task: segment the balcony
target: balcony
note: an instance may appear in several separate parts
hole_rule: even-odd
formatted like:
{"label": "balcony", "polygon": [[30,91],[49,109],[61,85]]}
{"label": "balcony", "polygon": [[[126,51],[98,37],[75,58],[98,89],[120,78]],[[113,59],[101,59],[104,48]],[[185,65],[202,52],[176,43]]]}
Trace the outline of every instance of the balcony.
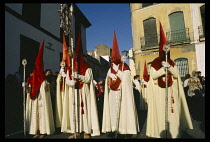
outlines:
{"label": "balcony", "polygon": [[159,35],[156,35],[152,37],[140,37],[141,49],[144,50],[158,48],[159,46],[157,45],[159,45],[158,41],[159,39]]}
{"label": "balcony", "polygon": [[205,26],[204,28],[201,24],[201,26],[198,26],[198,30],[199,38],[200,41],[205,41]]}
{"label": "balcony", "polygon": [[166,37],[169,43],[172,45],[185,44],[190,43],[189,28],[184,28],[186,29],[173,31],[167,32],[166,33]]}

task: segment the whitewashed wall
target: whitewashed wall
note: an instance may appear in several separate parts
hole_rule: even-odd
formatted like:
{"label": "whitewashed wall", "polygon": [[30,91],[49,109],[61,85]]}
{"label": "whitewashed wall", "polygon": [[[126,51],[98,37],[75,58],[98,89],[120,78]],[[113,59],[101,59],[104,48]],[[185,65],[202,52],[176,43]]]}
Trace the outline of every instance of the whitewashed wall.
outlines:
{"label": "whitewashed wall", "polygon": [[[60,65],[60,58],[59,54],[62,50],[62,43],[59,42],[53,38],[42,32],[38,30],[32,26],[24,22],[12,15],[6,11],[5,12],[5,79],[8,74],[13,74],[18,70],[20,58],[20,34],[21,34],[34,40],[40,43],[45,39],[45,44],[46,46],[48,42],[52,43],[52,44],[51,48],[55,50],[53,51],[52,51],[46,48],[44,50],[44,63],[45,69],[50,69],[54,72],[59,71]],[[57,11],[59,10],[60,6],[59,4],[42,4],[41,7],[41,21],[40,26],[48,31],[57,37],[61,36],[60,35],[60,31],[59,22],[60,22],[59,15]],[[22,4],[4,4],[21,14]],[[30,45],[27,47],[30,48]]]}

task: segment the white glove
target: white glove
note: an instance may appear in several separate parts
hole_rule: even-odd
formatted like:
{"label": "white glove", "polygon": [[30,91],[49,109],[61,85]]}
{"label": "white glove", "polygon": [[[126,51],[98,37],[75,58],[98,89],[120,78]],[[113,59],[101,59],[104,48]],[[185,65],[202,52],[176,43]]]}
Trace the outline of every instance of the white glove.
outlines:
{"label": "white glove", "polygon": [[64,72],[62,72],[61,75],[62,77],[66,77],[66,73]]}
{"label": "white glove", "polygon": [[22,87],[25,87],[27,84],[28,83],[22,82]]}
{"label": "white glove", "polygon": [[169,68],[171,66],[168,62],[162,61],[162,63],[161,63],[164,68]]}
{"label": "white glove", "polygon": [[74,71],[73,76],[75,79],[80,79],[80,75],[76,72],[75,73]]}
{"label": "white glove", "polygon": [[111,79],[112,77],[112,80],[116,80],[117,78],[117,76],[116,75],[112,73],[108,73],[108,75]]}
{"label": "white glove", "polygon": [[60,72],[58,73],[62,74],[63,71],[64,73],[64,67],[61,67]]}
{"label": "white glove", "polygon": [[38,102],[39,107],[42,107],[43,102],[44,101],[40,100]]}
{"label": "white glove", "polygon": [[64,71],[64,67],[61,67],[60,72],[60,73],[62,77],[66,77],[66,73]]}
{"label": "white glove", "polygon": [[119,64],[117,65],[113,63],[111,64],[113,64],[113,68],[115,71],[116,73],[119,69]]}
{"label": "white glove", "polygon": [[75,80],[67,80],[66,84],[71,87],[73,87],[75,84]]}

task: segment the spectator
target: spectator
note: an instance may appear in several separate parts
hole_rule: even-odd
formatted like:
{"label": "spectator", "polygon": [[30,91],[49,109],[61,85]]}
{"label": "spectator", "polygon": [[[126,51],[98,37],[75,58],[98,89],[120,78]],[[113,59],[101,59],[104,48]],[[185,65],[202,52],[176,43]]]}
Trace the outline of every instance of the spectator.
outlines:
{"label": "spectator", "polygon": [[203,88],[202,91],[202,95],[204,98],[205,94],[205,78],[206,77],[202,76],[201,84]]}
{"label": "spectator", "polygon": [[140,114],[139,116],[140,112],[140,109],[143,109],[143,106],[144,100],[141,93],[141,90],[140,77],[141,76],[137,75],[135,77],[134,75],[133,85],[134,83],[133,91],[135,104],[137,112],[138,118],[139,123],[140,121]]}
{"label": "spectator", "polygon": [[99,121],[100,131],[102,127],[103,110],[104,96],[104,79],[100,78],[97,79],[96,90],[96,95],[97,103],[98,115]]}
{"label": "spectator", "polygon": [[200,83],[202,81],[201,72],[202,71],[198,71],[197,74],[198,79],[199,77]]}
{"label": "spectator", "polygon": [[202,86],[200,82],[200,80],[197,76],[197,75],[196,71],[194,71],[192,72],[192,76],[193,77],[189,78],[188,82],[189,90],[189,94],[187,94],[191,97],[195,95],[200,96],[201,96]]}
{"label": "spectator", "polygon": [[186,74],[185,77],[184,84],[183,88],[184,87],[185,96],[187,97],[188,95],[189,86],[188,85],[188,81],[190,77],[190,74]]}

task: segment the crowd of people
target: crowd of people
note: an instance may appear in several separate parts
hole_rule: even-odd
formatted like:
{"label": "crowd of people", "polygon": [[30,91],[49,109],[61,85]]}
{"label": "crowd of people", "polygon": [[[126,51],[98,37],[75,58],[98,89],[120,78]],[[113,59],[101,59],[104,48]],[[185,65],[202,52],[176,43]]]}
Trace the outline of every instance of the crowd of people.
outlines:
{"label": "crowd of people", "polygon": [[[111,138],[117,138],[118,135],[124,135],[126,138],[132,135],[136,135],[141,131],[139,126],[141,114],[141,110],[147,111],[147,116],[146,135],[150,137],[159,138],[180,138],[182,130],[193,129],[190,112],[188,108],[188,104],[186,98],[200,95],[205,97],[205,78],[197,76],[197,72],[192,72],[192,77],[188,74],[183,84],[180,77],[178,69],[175,64],[170,58],[170,52],[166,53],[162,48],[167,43],[164,32],[160,23],[160,37],[159,56],[153,60],[150,70],[150,74],[148,74],[146,68],[142,80],[140,80],[140,75],[135,75],[132,80],[129,66],[122,60],[119,50],[115,31],[112,45],[111,64],[110,68],[105,79],[101,78],[94,79],[91,67],[84,59],[81,42],[81,36],[79,32],[77,40],[73,67],[72,65],[65,41],[65,37],[63,34],[63,56],[61,64],[61,69],[53,75],[49,68],[42,73],[43,67],[42,55],[44,45],[41,46],[40,51],[35,62],[36,67],[28,79],[27,83],[22,86],[27,88],[26,115],[27,133],[35,136],[32,138],[42,138],[46,135],[54,134],[57,129],[61,133],[70,133],[69,139],[74,139],[80,137],[88,139],[92,136],[98,136],[102,133],[108,133]],[[198,95],[195,89],[200,89]],[[168,58],[166,59],[164,54],[168,54]]]}

